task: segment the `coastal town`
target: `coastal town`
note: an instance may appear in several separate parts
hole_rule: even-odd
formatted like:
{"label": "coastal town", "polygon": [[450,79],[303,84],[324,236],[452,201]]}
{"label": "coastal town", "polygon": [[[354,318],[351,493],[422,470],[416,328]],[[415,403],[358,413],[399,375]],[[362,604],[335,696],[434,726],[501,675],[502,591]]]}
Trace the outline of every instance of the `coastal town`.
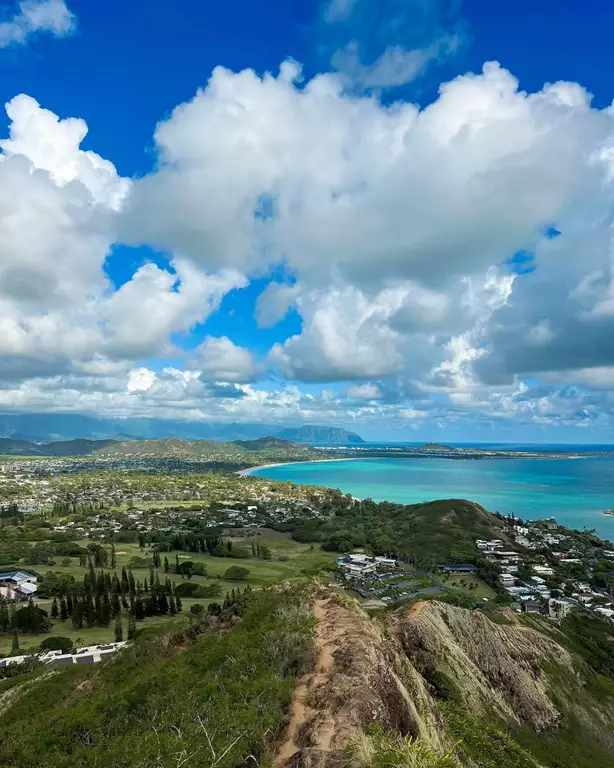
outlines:
{"label": "coastal town", "polygon": [[[608,620],[614,620],[614,546],[589,533],[572,531],[558,525],[554,518],[541,521],[517,522],[515,518],[504,518],[505,539],[475,539],[475,559],[469,563],[441,563],[429,572],[396,559],[387,557],[371,557],[363,552],[347,554],[336,561],[341,583],[367,601],[367,605],[378,606],[397,604],[401,601],[445,596],[450,591],[447,581],[452,574],[462,578],[489,578],[498,592],[498,601],[517,613],[538,614],[555,619],[563,619],[574,609],[592,613]],[[476,608],[481,602],[488,602],[490,598],[475,599]]]}

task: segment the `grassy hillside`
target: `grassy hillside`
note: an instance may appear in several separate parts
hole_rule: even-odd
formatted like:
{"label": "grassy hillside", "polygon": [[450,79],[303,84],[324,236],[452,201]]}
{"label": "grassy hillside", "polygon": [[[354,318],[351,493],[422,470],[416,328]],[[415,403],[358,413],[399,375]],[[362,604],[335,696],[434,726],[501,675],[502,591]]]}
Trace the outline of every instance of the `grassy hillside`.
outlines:
{"label": "grassy hillside", "polygon": [[279,450],[298,451],[303,450],[308,453],[313,453],[306,445],[299,445],[293,442],[273,437],[265,437],[252,440],[239,440],[233,441],[233,444],[245,450],[252,451]]}
{"label": "grassy hillside", "polygon": [[170,438],[155,440],[131,440],[119,442],[95,452],[97,456],[149,457],[153,456],[166,457],[213,458],[217,460],[244,456],[256,452],[261,453],[264,461],[268,457],[314,457],[318,454],[305,446],[288,441],[270,437],[249,441],[236,441],[231,443],[217,442],[206,440],[189,441]]}
{"label": "grassy hillside", "polygon": [[0,764],[18,768],[128,768],[132,766],[170,766],[228,768],[232,766],[267,764],[284,723],[284,717],[298,676],[313,664],[313,618],[304,591],[289,589],[255,594],[242,618],[227,616],[220,627],[212,618],[188,632],[159,634],[152,639],[143,638],[111,662],[88,668],[73,667],[51,674],[22,692],[17,691],[12,705],[0,717]]}
{"label": "grassy hillside", "polygon": [[403,505],[386,502],[376,503],[368,499],[355,504],[348,500],[345,508],[339,504],[331,505],[331,517],[323,523],[319,521],[297,522],[293,533],[300,541],[321,541],[325,549],[342,552],[350,550],[354,547],[366,547],[378,554],[396,553],[426,567],[447,560],[462,561],[475,557],[475,539],[501,536],[498,519],[476,503],[460,499],[447,499],[412,505]]}

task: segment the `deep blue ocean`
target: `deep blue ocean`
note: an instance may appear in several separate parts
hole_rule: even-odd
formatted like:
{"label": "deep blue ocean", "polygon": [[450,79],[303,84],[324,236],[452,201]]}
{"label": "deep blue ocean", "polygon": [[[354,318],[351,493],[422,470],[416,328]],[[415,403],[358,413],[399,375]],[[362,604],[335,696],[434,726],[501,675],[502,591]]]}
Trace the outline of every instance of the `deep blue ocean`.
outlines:
{"label": "deep blue ocean", "polygon": [[560,523],[571,528],[593,528],[603,537],[614,540],[614,518],[602,514],[605,508],[614,508],[614,456],[585,456],[586,452],[614,450],[611,446],[550,445],[528,446],[465,444],[483,448],[487,447],[546,452],[560,451],[573,453],[577,458],[460,459],[410,458],[399,457],[313,462],[275,466],[253,471],[254,475],[278,480],[338,488],[357,497],[411,503],[443,498],[465,498],[478,502],[488,509],[529,519],[536,519],[554,516]]}

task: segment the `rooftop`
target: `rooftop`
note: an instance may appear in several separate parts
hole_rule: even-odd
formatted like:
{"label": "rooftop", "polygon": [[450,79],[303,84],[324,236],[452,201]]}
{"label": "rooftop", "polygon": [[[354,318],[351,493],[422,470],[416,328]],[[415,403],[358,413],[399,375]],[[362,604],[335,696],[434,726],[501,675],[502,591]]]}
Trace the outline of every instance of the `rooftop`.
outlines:
{"label": "rooftop", "polygon": [[0,573],[0,581],[22,581],[27,579],[32,578],[32,574],[26,573],[19,571],[12,572]]}

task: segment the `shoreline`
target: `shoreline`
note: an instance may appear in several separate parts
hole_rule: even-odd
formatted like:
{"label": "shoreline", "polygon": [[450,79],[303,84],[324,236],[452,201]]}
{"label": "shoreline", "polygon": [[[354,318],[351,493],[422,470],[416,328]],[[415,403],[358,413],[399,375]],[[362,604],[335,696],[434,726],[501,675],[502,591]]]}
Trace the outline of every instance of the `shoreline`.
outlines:
{"label": "shoreline", "polygon": [[324,463],[344,461],[354,461],[373,457],[339,457],[341,458],[323,459],[319,459],[300,461],[279,462],[256,466],[237,471],[235,474],[242,476],[250,476],[254,471],[276,467],[303,464],[307,464]]}

